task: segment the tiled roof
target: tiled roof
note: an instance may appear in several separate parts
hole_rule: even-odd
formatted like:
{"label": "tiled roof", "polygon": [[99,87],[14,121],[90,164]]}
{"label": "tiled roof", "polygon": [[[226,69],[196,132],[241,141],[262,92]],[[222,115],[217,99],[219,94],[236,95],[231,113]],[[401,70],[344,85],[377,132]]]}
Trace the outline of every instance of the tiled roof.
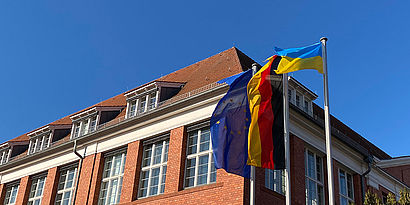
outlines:
{"label": "tiled roof", "polygon": [[[234,47],[220,53],[176,71],[126,92],[127,93],[154,82],[176,82],[185,83],[185,85],[177,95],[181,95],[218,81],[251,68],[252,64],[256,62]],[[367,149],[376,156],[382,159],[391,158],[390,156],[377,147],[344,124],[332,116],[332,125],[336,128],[344,133],[349,137]],[[71,124],[70,116],[74,115],[94,107],[122,107],[126,106],[126,99],[123,92],[118,95],[96,104],[80,111],[51,123],[49,125],[64,124]],[[27,133],[9,141],[25,141],[29,139]],[[319,115],[323,115],[323,109],[315,105],[314,109]],[[125,109],[113,120],[117,120],[125,115]],[[69,138],[65,137],[66,141]]]}

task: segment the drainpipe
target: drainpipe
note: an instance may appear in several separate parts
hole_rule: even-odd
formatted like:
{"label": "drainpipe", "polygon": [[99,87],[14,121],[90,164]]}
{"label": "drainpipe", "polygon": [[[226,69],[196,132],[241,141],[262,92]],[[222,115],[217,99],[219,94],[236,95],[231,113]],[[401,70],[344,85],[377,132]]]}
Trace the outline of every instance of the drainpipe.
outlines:
{"label": "drainpipe", "polygon": [[74,144],[73,151],[74,154],[79,157],[80,161],[79,166],[77,170],[75,185],[75,189],[73,193],[73,199],[72,204],[75,204],[76,197],[77,193],[79,177],[81,172],[83,160],[84,158],[85,157],[81,155],[81,154],[77,152],[77,140],[74,140]]}
{"label": "drainpipe", "polygon": [[370,173],[371,169],[371,165],[373,161],[373,157],[374,156],[370,155],[368,156],[363,160],[367,163],[368,167],[367,171],[362,174],[360,179],[361,181],[361,187],[362,197],[362,201],[364,204],[365,196],[365,184],[364,180],[366,175]]}

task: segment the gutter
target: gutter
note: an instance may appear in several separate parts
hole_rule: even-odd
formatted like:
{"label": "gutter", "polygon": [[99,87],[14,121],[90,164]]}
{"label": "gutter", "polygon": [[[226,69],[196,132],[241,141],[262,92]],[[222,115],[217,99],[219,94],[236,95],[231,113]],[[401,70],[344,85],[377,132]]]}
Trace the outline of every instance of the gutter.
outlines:
{"label": "gutter", "polygon": [[82,167],[83,159],[85,158],[81,154],[77,152],[77,140],[74,140],[73,153],[77,156],[78,156],[80,161],[79,163],[79,167],[78,167],[76,175],[75,188],[73,192],[73,199],[71,203],[71,204],[75,204],[76,198],[80,175]]}
{"label": "gutter", "polygon": [[368,167],[368,169],[361,175],[360,176],[361,185],[362,201],[364,204],[365,196],[365,184],[364,180],[367,174],[368,175],[370,173],[371,169],[371,165],[373,161],[373,157],[374,156],[370,155],[368,156],[363,160],[367,163]]}

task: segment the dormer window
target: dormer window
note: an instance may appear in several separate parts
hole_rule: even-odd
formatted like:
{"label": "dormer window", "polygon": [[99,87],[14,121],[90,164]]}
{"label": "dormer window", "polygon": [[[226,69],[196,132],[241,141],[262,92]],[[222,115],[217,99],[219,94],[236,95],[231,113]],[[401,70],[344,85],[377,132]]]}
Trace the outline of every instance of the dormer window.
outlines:
{"label": "dormer window", "polygon": [[7,163],[10,157],[11,152],[11,148],[9,147],[7,148],[3,148],[5,149],[0,150],[0,165]]}
{"label": "dormer window", "polygon": [[92,109],[79,114],[72,117],[73,123],[72,133],[72,137],[70,138],[77,138],[92,132],[96,130],[98,116],[98,111],[94,108]]}
{"label": "dormer window", "polygon": [[161,82],[157,81],[159,82],[154,82],[146,85],[146,86],[131,91],[125,94],[125,96],[127,99],[127,108],[126,117],[130,118],[146,112],[157,108],[159,103],[168,99],[172,97],[179,92],[184,83],[174,82]]}
{"label": "dormer window", "polygon": [[91,133],[96,131],[99,126],[112,120],[117,117],[124,108],[123,106],[113,107],[104,107],[94,107],[92,108],[77,114],[71,117],[72,122],[73,120],[71,138],[77,138]]}
{"label": "dormer window", "polygon": [[289,76],[289,85],[288,94],[289,102],[297,107],[301,110],[310,115],[313,116],[312,107],[312,101],[316,99],[318,96],[300,83],[293,78]]}
{"label": "dormer window", "polygon": [[39,151],[43,150],[49,147],[50,145],[51,132],[49,131],[47,132],[38,134],[30,138],[29,151],[28,155],[29,154],[32,154]]}

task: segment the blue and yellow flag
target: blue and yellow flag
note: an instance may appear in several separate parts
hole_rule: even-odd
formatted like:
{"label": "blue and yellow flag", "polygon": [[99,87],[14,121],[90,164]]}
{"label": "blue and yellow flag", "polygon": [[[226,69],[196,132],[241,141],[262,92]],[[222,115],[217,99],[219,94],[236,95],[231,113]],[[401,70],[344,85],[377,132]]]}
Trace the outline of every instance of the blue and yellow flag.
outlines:
{"label": "blue and yellow flag", "polygon": [[305,69],[314,69],[323,74],[323,69],[322,48],[321,44],[320,42],[309,46],[297,48],[283,49],[275,47],[274,49],[277,54],[282,57],[282,58],[275,72],[278,74],[282,74]]}

